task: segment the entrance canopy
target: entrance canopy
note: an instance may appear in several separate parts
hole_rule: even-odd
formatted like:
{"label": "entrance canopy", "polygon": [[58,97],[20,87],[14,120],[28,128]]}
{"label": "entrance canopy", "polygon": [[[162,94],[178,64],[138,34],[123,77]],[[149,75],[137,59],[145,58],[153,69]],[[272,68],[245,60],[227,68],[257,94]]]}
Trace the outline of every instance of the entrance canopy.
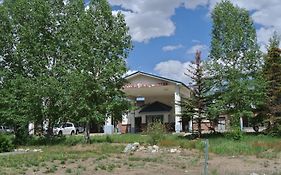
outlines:
{"label": "entrance canopy", "polygon": [[187,96],[185,95],[189,94],[190,90],[184,83],[177,81],[154,75],[139,71],[125,77],[128,82],[123,88],[122,90],[125,92],[128,97],[136,97],[145,96],[143,97],[152,96],[173,96],[176,90],[177,86],[180,87],[181,94],[185,94],[182,96]]}
{"label": "entrance canopy", "polygon": [[156,112],[170,112],[172,108],[172,107],[157,101],[155,102],[147,105],[142,108],[139,113]]}

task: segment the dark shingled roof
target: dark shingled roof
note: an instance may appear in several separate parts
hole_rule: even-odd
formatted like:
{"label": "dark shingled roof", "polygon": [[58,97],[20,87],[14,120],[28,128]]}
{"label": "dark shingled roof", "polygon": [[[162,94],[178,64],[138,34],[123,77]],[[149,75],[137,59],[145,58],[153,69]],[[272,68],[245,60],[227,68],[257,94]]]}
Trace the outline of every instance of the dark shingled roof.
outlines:
{"label": "dark shingled roof", "polygon": [[171,110],[172,108],[172,107],[157,101],[155,102],[154,102],[143,107],[140,111],[140,113],[145,112],[167,112]]}

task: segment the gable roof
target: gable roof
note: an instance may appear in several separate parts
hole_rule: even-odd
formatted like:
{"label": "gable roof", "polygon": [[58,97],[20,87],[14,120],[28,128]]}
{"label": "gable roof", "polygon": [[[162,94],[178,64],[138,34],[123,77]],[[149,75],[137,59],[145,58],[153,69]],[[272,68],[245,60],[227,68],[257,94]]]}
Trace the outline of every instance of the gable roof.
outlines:
{"label": "gable roof", "polygon": [[152,103],[145,106],[141,109],[139,113],[146,112],[169,112],[172,108],[172,107],[162,103],[158,101],[156,101]]}
{"label": "gable roof", "polygon": [[159,76],[144,72],[140,71],[136,71],[138,72],[135,72],[129,75],[125,76],[125,80],[126,79],[139,75],[142,75],[154,78],[161,80],[170,82],[175,84],[179,84],[187,88],[188,89],[190,89],[187,85],[182,82],[175,80]]}

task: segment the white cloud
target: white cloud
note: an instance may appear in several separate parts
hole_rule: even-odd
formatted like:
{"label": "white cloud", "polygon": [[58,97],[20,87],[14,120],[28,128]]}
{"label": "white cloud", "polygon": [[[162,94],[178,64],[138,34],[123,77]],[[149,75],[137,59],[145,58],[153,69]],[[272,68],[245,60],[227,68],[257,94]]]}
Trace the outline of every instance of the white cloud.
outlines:
{"label": "white cloud", "polygon": [[192,42],[195,43],[201,43],[199,40],[193,39]]}
{"label": "white cloud", "polygon": [[131,34],[133,41],[142,42],[147,42],[151,39],[164,36],[168,37],[174,34],[176,28],[175,25],[171,19],[175,12],[175,9],[181,5],[181,0],[136,0],[109,0],[109,4],[123,7],[122,13],[125,14],[125,19],[129,27],[129,33]]}
{"label": "white cloud", "polygon": [[[213,9],[216,3],[222,0],[109,0],[110,4],[120,6],[123,8],[122,13],[124,13],[126,21],[130,29],[129,31],[132,36],[133,41],[143,42],[147,42],[151,39],[159,37],[167,36],[172,36],[175,32],[176,27],[171,18],[175,13],[175,9],[179,7],[184,5],[185,8],[190,9],[195,9],[200,6],[207,7],[211,10]],[[258,0],[254,1],[236,0],[231,0],[232,3],[248,10],[251,11],[251,15],[255,23],[262,26],[257,30],[257,34],[258,40],[262,47],[267,43],[274,30],[281,34],[281,5],[280,0]]]}
{"label": "white cloud", "polygon": [[208,5],[208,0],[186,0],[184,3],[185,7],[189,9],[194,9],[198,7],[199,6],[204,6]]}
{"label": "white cloud", "polygon": [[261,51],[266,52],[266,48],[268,44],[268,42],[271,36],[273,36],[273,34],[275,30],[273,27],[270,27],[268,28],[263,27],[257,30],[257,34],[258,38],[257,36],[258,43],[259,43],[261,47]]}
{"label": "white cloud", "polygon": [[[281,5],[280,0],[258,0],[254,1],[236,0],[230,0],[233,4],[251,11],[251,16],[254,22],[257,24],[261,25],[263,27],[258,28],[257,32],[257,36],[258,42],[261,46],[261,50],[264,51],[269,39],[272,35],[274,31],[279,32],[277,33],[281,34]],[[185,5],[186,8],[194,9],[200,6],[205,6],[209,7],[210,11],[213,9],[217,2],[219,2],[222,0],[186,0]]]}
{"label": "white cloud", "polygon": [[171,51],[172,51],[183,48],[183,45],[181,44],[177,44],[179,45],[169,45],[162,47],[162,50],[166,52]]}
{"label": "white cloud", "polygon": [[201,44],[195,44],[197,45],[193,45],[192,47],[187,50],[187,54],[195,54],[196,52],[197,51],[201,51],[202,52],[207,50],[208,49],[207,45]]}
{"label": "white cloud", "polygon": [[191,63],[189,62],[185,62],[183,63],[177,60],[170,60],[162,62],[161,62],[157,64],[154,68],[154,72],[155,71],[161,76],[176,80],[183,82],[188,85],[190,81],[190,78],[184,73],[188,73],[187,69]]}

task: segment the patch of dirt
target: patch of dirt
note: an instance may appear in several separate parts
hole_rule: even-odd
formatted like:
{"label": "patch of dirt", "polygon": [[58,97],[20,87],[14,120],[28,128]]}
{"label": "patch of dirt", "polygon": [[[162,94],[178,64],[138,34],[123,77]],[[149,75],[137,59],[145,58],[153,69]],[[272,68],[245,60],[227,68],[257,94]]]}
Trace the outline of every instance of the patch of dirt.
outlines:
{"label": "patch of dirt", "polygon": [[[27,170],[26,174],[31,175],[36,175],[51,174],[60,175],[64,174],[87,175],[148,175],[198,175],[203,173],[204,161],[204,154],[196,150],[181,150],[181,152],[172,153],[166,152],[148,153],[150,152],[136,152],[132,154],[126,154],[122,153],[118,154],[102,155],[95,157],[83,159],[60,161],[47,162],[42,164],[38,167],[32,167]],[[255,156],[240,156],[236,157],[230,156],[221,156],[213,154],[210,154],[208,164],[209,174],[214,175],[220,174],[225,175],[233,174],[234,175],[249,175],[255,173],[260,175],[267,174],[265,175],[281,174],[281,159],[277,157],[270,159],[258,158]],[[76,147],[81,150],[87,149],[87,148]]]}

